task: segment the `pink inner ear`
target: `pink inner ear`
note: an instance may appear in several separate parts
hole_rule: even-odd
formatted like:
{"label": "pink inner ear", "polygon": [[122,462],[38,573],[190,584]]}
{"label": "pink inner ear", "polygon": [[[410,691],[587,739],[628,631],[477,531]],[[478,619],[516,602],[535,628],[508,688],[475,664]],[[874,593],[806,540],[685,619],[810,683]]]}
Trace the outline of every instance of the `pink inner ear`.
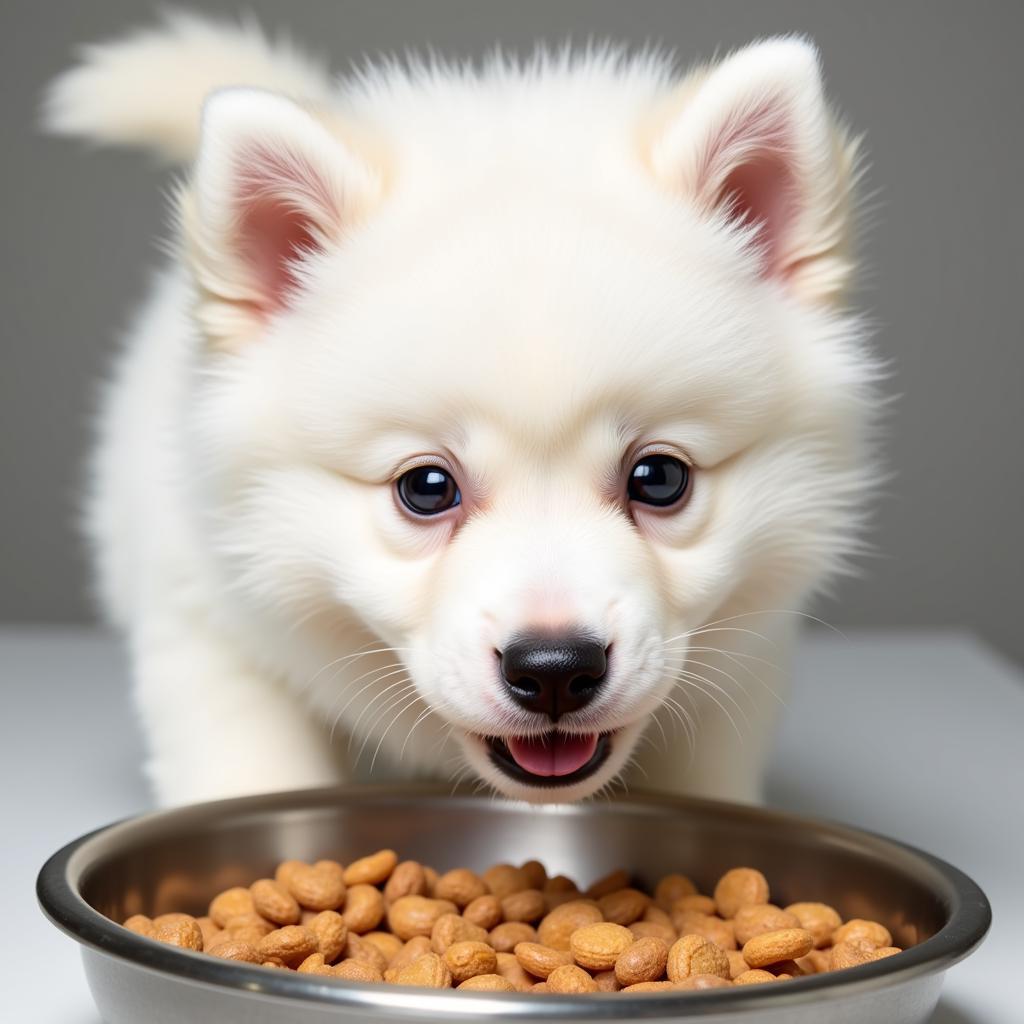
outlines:
{"label": "pink inner ear", "polygon": [[740,223],[761,225],[756,238],[764,254],[764,273],[771,276],[784,273],[781,256],[785,230],[795,211],[793,176],[787,164],[775,154],[764,153],[735,168],[726,178],[721,189],[719,202],[728,207],[731,218]]}
{"label": "pink inner ear", "polygon": [[249,267],[262,298],[262,306],[269,313],[287,306],[299,283],[295,264],[308,253],[323,251],[322,239],[336,223],[338,215],[327,184],[306,161],[290,153],[281,153],[256,145],[245,152],[238,177],[239,185],[236,197],[238,216],[238,233],[235,242],[240,257]]}

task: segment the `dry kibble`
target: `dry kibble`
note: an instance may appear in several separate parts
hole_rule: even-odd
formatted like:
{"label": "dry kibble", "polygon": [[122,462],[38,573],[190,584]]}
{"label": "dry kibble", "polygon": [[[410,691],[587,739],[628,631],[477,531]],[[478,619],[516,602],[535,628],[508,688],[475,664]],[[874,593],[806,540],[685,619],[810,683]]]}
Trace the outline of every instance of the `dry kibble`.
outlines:
{"label": "dry kibble", "polygon": [[[383,895],[374,885],[358,883],[350,886],[345,894],[344,903],[341,913],[349,930],[361,934],[376,929],[385,916],[385,903]],[[412,899],[418,899],[421,897],[408,897]],[[391,928],[399,935],[397,929]]]}
{"label": "dry kibble", "polygon": [[523,922],[506,922],[498,925],[489,932],[488,940],[495,950],[499,952],[513,952],[516,945],[522,942],[534,942],[538,940],[538,932],[530,925]]}
{"label": "dry kibble", "polygon": [[326,962],[330,964],[337,960],[345,949],[348,935],[348,927],[343,917],[334,910],[326,910],[316,914],[305,926],[316,936],[318,947],[318,952],[323,955]]}
{"label": "dry kibble", "polygon": [[463,910],[463,918],[489,931],[502,922],[502,912],[500,900],[494,895],[487,893],[472,900]]}
{"label": "dry kibble", "polygon": [[427,897],[413,895],[400,898],[391,905],[387,912],[387,919],[390,930],[400,938],[406,941],[417,935],[430,935],[436,922],[443,914],[452,912],[456,909],[452,903]]}
{"label": "dry kibble", "polygon": [[627,926],[641,919],[651,899],[645,894],[634,888],[623,888],[598,899],[598,905],[606,921]]}
{"label": "dry kibble", "polygon": [[395,868],[398,862],[398,857],[394,850],[385,849],[352,862],[344,869],[343,878],[346,885],[366,884],[379,885],[387,880]]}
{"label": "dry kibble", "polygon": [[544,895],[539,889],[525,889],[513,893],[501,899],[500,903],[504,920],[510,922],[521,922],[532,923],[537,921],[545,915],[547,907]]}
{"label": "dry kibble", "polygon": [[765,932],[803,927],[797,917],[772,904],[749,904],[739,908],[732,920],[736,941],[741,946],[754,937]]}
{"label": "dry kibble", "polygon": [[719,879],[714,891],[714,898],[720,915],[727,919],[734,917],[741,906],[752,904],[765,904],[769,902],[769,887],[765,876],[758,870],[747,867],[738,867],[728,871]]}
{"label": "dry kibble", "polygon": [[744,958],[751,967],[756,968],[804,956],[813,948],[813,939],[810,932],[799,928],[790,928],[762,933],[745,943],[742,950]]}
{"label": "dry kibble", "polygon": [[597,988],[595,981],[586,971],[574,965],[570,964],[555,968],[548,976],[546,980],[549,992],[563,994],[579,994],[595,992]]}
{"label": "dry kibble", "polygon": [[444,960],[455,982],[460,983],[474,976],[495,974],[497,966],[496,953],[490,945],[481,941],[457,941],[448,946],[444,953]]}
{"label": "dry kibble", "polygon": [[699,934],[682,935],[670,948],[666,967],[668,978],[677,982],[692,976],[710,974],[719,976],[724,979],[730,979],[730,965],[726,952]]}
{"label": "dry kibble", "polygon": [[829,905],[819,902],[801,902],[791,904],[783,909],[799,921],[799,926],[810,932],[814,940],[815,949],[820,949],[831,945],[833,932],[842,924],[841,918],[837,911]]}
{"label": "dry kibble", "polygon": [[418,862],[409,860],[399,863],[392,872],[384,887],[383,894],[385,901],[389,904],[404,896],[413,895],[426,895],[427,889],[426,874],[422,866]]}
{"label": "dry kibble", "polygon": [[431,949],[438,954],[443,954],[452,943],[469,941],[483,943],[488,941],[488,932],[455,913],[447,913],[441,915],[435,923],[431,933]]}
{"label": "dry kibble", "polygon": [[669,945],[663,939],[651,937],[636,940],[623,951],[616,960],[614,966],[614,974],[620,985],[626,986],[646,981],[657,981],[664,975],[668,959]]}
{"label": "dry kibble", "polygon": [[670,874],[665,876],[657,883],[654,894],[654,901],[665,910],[670,910],[677,901],[683,897],[697,894],[697,889],[691,879],[681,874]]}
{"label": "dry kibble", "polygon": [[570,949],[570,935],[579,928],[603,921],[603,915],[595,901],[576,899],[553,909],[540,923],[537,930],[537,940],[542,944],[557,949]]}
{"label": "dry kibble", "polygon": [[222,929],[226,927],[229,920],[240,915],[256,913],[252,895],[249,889],[238,886],[228,889],[218,894],[209,904],[208,915],[217,926]]}
{"label": "dry kibble", "polygon": [[843,942],[863,942],[874,948],[892,947],[892,935],[886,927],[877,922],[861,919],[851,919],[837,928],[832,935],[833,946]]}
{"label": "dry kibble", "polygon": [[295,966],[312,954],[318,951],[318,938],[310,929],[297,925],[289,925],[273,931],[261,939],[256,947],[264,960],[276,958],[289,966]]}
{"label": "dry kibble", "polygon": [[521,891],[529,888],[529,880],[526,874],[522,869],[509,864],[499,864],[490,868],[483,874],[482,879],[489,892],[501,899],[515,892]]}
{"label": "dry kibble", "polygon": [[496,972],[508,981],[517,991],[527,991],[534,983],[536,979],[527,973],[513,953],[496,952]]}
{"label": "dry kibble", "polygon": [[281,861],[271,877],[223,890],[210,901],[207,914],[197,918],[185,913],[135,914],[124,920],[124,927],[146,937],[229,961],[344,980],[494,993],[525,992],[561,994],[649,993],[765,984],[840,970],[898,955],[888,928],[876,921],[855,918],[845,922],[834,908],[822,902],[794,902],[783,908],[770,903],[768,880],[754,867],[736,867],[724,873],[715,886],[714,897],[699,892],[691,879],[679,873],[662,876],[653,894],[631,885],[626,870],[610,871],[582,893],[567,875],[549,876],[540,860],[497,864],[480,873],[461,867],[442,873],[387,848],[343,866],[337,860]]}
{"label": "dry kibble", "polygon": [[558,967],[573,963],[573,955],[568,950],[556,950],[538,943],[526,941],[515,945],[514,954],[521,967],[528,973],[537,978],[546,979],[551,972]]}
{"label": "dry kibble", "polygon": [[463,868],[458,868],[440,875],[434,887],[433,895],[437,898],[448,899],[461,909],[465,908],[477,900],[489,894],[487,886],[483,880],[473,872]]}
{"label": "dry kibble", "polygon": [[236,941],[229,939],[214,945],[206,950],[212,955],[224,959],[256,964],[261,964],[265,959],[256,947],[249,943]]}
{"label": "dry kibble", "polygon": [[605,875],[593,882],[586,892],[586,896],[592,899],[597,900],[606,895],[629,886],[631,881],[629,873],[620,868]]}
{"label": "dry kibble", "polygon": [[431,988],[447,988],[452,986],[452,975],[444,960],[436,954],[431,952],[423,955],[399,971],[394,980],[397,985],[426,987]]}
{"label": "dry kibble", "polygon": [[609,922],[602,922],[584,926],[574,931],[570,937],[570,950],[577,964],[583,967],[594,970],[606,970],[614,967],[617,959],[634,941],[634,937],[627,927]]}
{"label": "dry kibble", "polygon": [[470,977],[456,986],[458,990],[493,992],[513,992],[517,990],[513,984],[499,974],[489,973]]}
{"label": "dry kibble", "polygon": [[759,969],[749,969],[736,976],[733,980],[735,985],[742,985],[759,984],[777,981],[776,976],[767,971]]}
{"label": "dry kibble", "polygon": [[275,880],[265,878],[252,883],[250,890],[255,912],[265,919],[278,925],[296,925],[300,919],[300,909],[296,900],[283,885]]}

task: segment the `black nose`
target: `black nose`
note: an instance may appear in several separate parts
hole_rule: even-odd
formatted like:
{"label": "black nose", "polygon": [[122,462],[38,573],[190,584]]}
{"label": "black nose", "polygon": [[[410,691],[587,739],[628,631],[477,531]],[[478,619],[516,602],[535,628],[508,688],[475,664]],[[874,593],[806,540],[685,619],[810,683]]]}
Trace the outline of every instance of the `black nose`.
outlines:
{"label": "black nose", "polygon": [[588,634],[580,633],[557,636],[533,633],[516,635],[500,655],[501,670],[510,696],[521,706],[529,710],[545,714],[555,721],[561,716],[584,706],[591,700],[604,679],[607,665],[606,650],[604,644]]}

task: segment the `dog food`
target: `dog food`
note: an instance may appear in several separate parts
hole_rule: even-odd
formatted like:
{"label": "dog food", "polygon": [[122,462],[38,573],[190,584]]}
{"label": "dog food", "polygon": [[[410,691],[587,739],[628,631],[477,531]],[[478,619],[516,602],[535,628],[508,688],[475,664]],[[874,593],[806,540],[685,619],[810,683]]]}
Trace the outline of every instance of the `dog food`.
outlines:
{"label": "dog food", "polygon": [[580,993],[693,991],[772,983],[855,966],[900,953],[888,929],[876,921],[842,918],[834,908],[816,901],[774,906],[767,878],[755,868],[738,867],[725,872],[710,894],[702,894],[688,877],[674,873],[659,880],[651,894],[633,886],[627,871],[614,871],[581,890],[566,876],[549,877],[540,861],[496,865],[479,875],[463,867],[441,874],[413,860],[400,861],[393,850],[381,850],[343,866],[334,860],[281,862],[274,875],[217,894],[203,917],[169,912],[152,918],[136,913],[123,926],[149,938],[230,961],[354,981],[484,992]]}

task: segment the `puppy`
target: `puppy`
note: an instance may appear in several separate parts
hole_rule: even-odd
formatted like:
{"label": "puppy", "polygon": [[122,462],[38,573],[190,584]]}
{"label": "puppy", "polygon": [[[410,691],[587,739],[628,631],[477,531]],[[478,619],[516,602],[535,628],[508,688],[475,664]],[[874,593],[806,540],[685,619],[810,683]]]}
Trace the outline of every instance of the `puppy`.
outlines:
{"label": "puppy", "polygon": [[601,48],[468,65],[382,62],[335,83],[316,62],[257,30],[175,15],[157,29],[93,48],[51,87],[44,114],[51,132],[149,149],[190,166],[175,196],[175,252],[139,313],[104,396],[86,511],[102,604],[127,638],[155,793],[162,804],[379,777],[469,778],[519,801],[576,801],[621,781],[678,792],[756,801],[799,611],[810,594],[847,563],[874,475],[871,443],[876,367],[844,298],[851,281],[857,146],[826,106],[816,50],[804,38],[769,38],[681,78],[665,57]]}

